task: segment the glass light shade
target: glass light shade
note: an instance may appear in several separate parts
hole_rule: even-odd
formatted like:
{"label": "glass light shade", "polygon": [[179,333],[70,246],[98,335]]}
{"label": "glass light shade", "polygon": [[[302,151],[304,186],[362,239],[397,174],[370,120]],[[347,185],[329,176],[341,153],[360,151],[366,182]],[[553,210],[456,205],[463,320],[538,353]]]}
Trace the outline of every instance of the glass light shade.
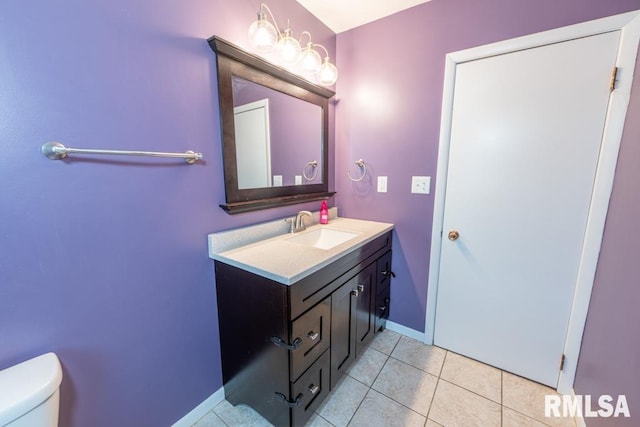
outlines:
{"label": "glass light shade", "polygon": [[336,66],[329,62],[329,57],[326,57],[320,68],[317,75],[318,81],[321,84],[327,86],[333,85],[337,81],[338,75],[338,71]]}
{"label": "glass light shade", "polygon": [[272,24],[266,20],[265,14],[261,11],[258,15],[258,20],[254,21],[249,28],[248,33],[250,43],[255,50],[262,53],[267,53],[272,51],[278,40],[278,32]]}
{"label": "glass light shade", "polygon": [[318,72],[322,64],[322,60],[318,52],[313,49],[313,45],[310,41],[302,51],[300,58],[300,65],[302,69],[305,73],[309,73],[314,74]]}
{"label": "glass light shade", "polygon": [[290,29],[286,29],[284,34],[277,43],[276,46],[277,53],[283,63],[288,64],[292,64],[297,62],[301,49],[301,47],[299,43],[296,39],[292,37],[292,33]]}

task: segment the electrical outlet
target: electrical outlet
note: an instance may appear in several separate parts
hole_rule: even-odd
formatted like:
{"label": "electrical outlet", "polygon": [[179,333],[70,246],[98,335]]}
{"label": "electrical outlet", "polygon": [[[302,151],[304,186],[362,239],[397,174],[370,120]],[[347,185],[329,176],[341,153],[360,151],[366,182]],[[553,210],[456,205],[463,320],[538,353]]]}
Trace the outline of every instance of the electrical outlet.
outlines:
{"label": "electrical outlet", "polygon": [[278,187],[283,185],[283,176],[281,175],[273,175],[273,185],[274,187]]}
{"label": "electrical outlet", "polygon": [[297,185],[302,185],[302,175],[295,175],[294,180],[294,184]]}
{"label": "electrical outlet", "polygon": [[413,176],[411,186],[411,193],[420,194],[430,194],[430,185],[431,177],[427,176]]}
{"label": "electrical outlet", "polygon": [[387,193],[387,176],[378,176],[377,185],[377,192]]}

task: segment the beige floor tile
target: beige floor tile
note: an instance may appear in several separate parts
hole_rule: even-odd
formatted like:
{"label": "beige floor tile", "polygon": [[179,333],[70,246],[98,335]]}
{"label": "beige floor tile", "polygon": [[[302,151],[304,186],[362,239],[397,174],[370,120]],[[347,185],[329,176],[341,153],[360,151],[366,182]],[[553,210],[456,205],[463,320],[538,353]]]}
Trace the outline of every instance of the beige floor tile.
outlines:
{"label": "beige floor tile", "polygon": [[389,358],[381,372],[371,388],[423,415],[427,416],[433,396],[438,378],[423,371],[393,358]]}
{"label": "beige floor tile", "polygon": [[387,355],[390,355],[398,342],[401,336],[399,333],[385,329],[384,331],[380,332],[376,335],[374,339],[368,347],[373,348]]}
{"label": "beige floor tile", "polygon": [[419,341],[403,336],[402,335],[391,356],[417,368],[436,376],[439,376],[442,368],[446,353],[445,349],[425,344]]}
{"label": "beige floor tile", "polygon": [[448,427],[500,427],[501,423],[501,406],[497,403],[443,380],[439,380],[429,415],[429,418],[442,425]]}
{"label": "beige floor tile", "polygon": [[449,351],[446,356],[440,377],[448,381],[496,402],[501,404],[501,390],[502,384],[501,371],[495,368]]}
{"label": "beige floor tile", "polygon": [[351,366],[347,372],[348,375],[369,386],[371,386],[382,369],[389,356],[380,352],[373,348],[369,347],[361,354],[356,362]]}
{"label": "beige floor tile", "polygon": [[556,391],[550,388],[507,372],[503,372],[503,405],[548,425],[555,427],[574,427],[576,422],[571,418],[545,417],[545,395],[559,395]]}
{"label": "beige floor tile", "polygon": [[224,400],[214,408],[214,412],[229,426],[241,426],[264,427],[273,426],[267,420],[249,406],[242,404],[235,406],[231,405],[228,401]]}
{"label": "beige floor tile", "polygon": [[316,413],[313,414],[313,415],[305,425],[305,427],[333,427],[333,425]]}
{"label": "beige floor tile", "polygon": [[511,409],[503,406],[502,419],[502,427],[546,427],[546,425]]}
{"label": "beige floor tile", "polygon": [[354,414],[367,393],[369,388],[358,381],[348,376],[344,376],[321,405],[316,412],[329,422],[337,427],[346,426]]}
{"label": "beige floor tile", "polygon": [[226,425],[212,410],[204,416],[194,424],[193,423],[192,427],[226,427]]}
{"label": "beige floor tile", "polygon": [[374,390],[370,390],[349,424],[349,427],[370,427],[375,426],[396,427],[420,427],[424,426],[426,418],[415,412],[379,393]]}
{"label": "beige floor tile", "polygon": [[428,419],[425,425],[425,427],[443,427],[442,425],[437,423],[430,419]]}

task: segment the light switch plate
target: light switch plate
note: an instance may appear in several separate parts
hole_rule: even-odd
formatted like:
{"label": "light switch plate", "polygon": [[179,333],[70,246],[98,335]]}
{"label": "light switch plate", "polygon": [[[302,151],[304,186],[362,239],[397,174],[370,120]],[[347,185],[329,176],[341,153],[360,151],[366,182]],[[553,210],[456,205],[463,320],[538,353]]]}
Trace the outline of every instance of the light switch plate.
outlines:
{"label": "light switch plate", "polygon": [[430,194],[430,185],[431,177],[427,176],[412,176],[411,193],[420,194]]}
{"label": "light switch plate", "polygon": [[283,176],[281,175],[273,175],[273,185],[274,187],[278,187],[283,185]]}
{"label": "light switch plate", "polygon": [[300,175],[295,175],[294,182],[295,185],[302,185],[302,176]]}
{"label": "light switch plate", "polygon": [[377,183],[377,192],[387,193],[387,176],[378,176]]}

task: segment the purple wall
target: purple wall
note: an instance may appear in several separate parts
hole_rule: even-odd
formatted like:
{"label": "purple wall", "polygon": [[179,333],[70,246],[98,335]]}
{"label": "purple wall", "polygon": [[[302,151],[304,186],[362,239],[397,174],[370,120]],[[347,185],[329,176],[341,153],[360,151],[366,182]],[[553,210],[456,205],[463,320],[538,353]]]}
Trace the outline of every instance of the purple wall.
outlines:
{"label": "purple wall", "polygon": [[[337,85],[338,103],[336,109],[336,204],[343,216],[396,223],[393,264],[397,274],[392,291],[391,320],[419,331],[424,330],[433,205],[433,195],[410,195],[411,175],[436,176],[437,154],[445,57],[446,53],[620,13],[640,8],[639,0],[566,0],[514,1],[492,0],[433,0],[427,3],[338,35],[338,64],[341,72]],[[621,162],[618,168],[611,208],[576,382],[576,393],[628,393],[639,408],[640,395],[637,375],[640,346],[629,326],[640,323],[640,316],[633,306],[639,299],[640,272],[637,267],[640,233],[637,222],[639,212],[637,184],[640,180],[640,172],[635,165],[640,155],[637,147],[639,125],[630,119],[622,143]],[[346,174],[347,167],[355,174],[354,161],[364,157],[370,175],[361,183],[351,183]],[[376,193],[375,176],[388,175],[388,193]],[[640,97],[637,83],[628,117],[638,117]]]}
{"label": "purple wall", "polygon": [[[0,370],[48,350],[57,352],[64,370],[60,426],[169,426],[221,387],[217,321],[213,265],[207,254],[207,233],[294,214],[299,209],[319,209],[319,202],[229,217],[218,206],[224,199],[215,58],[205,39],[214,34],[246,47],[246,32],[259,7],[259,1],[192,0],[178,1],[137,0],[49,1],[24,0],[17,2],[0,2],[0,250]],[[188,166],[178,160],[78,156],[69,161],[50,161],[40,154],[40,145],[54,139],[73,147],[170,151],[194,150],[204,153],[205,162]],[[268,4],[279,19],[290,18],[295,31],[308,30],[335,55],[335,35],[293,0],[272,0]]]}

